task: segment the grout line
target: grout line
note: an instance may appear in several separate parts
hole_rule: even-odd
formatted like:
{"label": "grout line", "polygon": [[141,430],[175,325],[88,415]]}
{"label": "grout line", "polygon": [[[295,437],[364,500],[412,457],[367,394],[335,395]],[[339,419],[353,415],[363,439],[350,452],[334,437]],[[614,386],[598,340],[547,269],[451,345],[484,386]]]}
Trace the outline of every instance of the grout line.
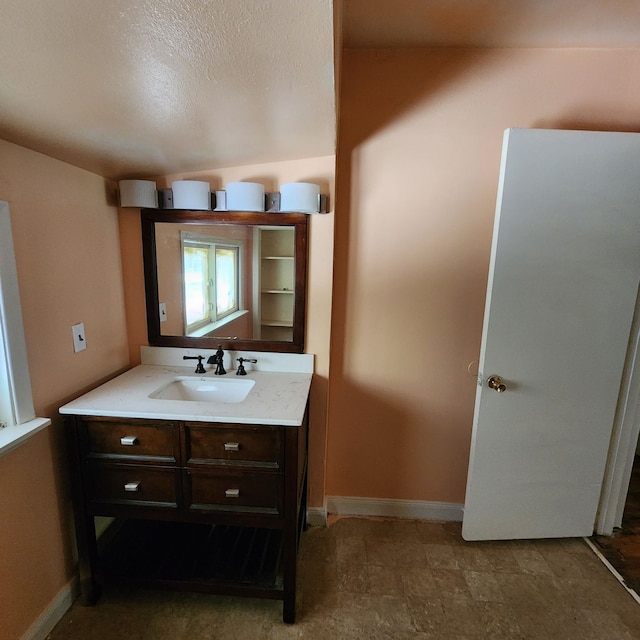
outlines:
{"label": "grout line", "polygon": [[593,542],[589,538],[585,537],[583,539],[599,559],[620,583],[625,588],[638,604],[640,604],[640,595],[635,590],[631,589],[627,586],[623,577],[611,564]]}

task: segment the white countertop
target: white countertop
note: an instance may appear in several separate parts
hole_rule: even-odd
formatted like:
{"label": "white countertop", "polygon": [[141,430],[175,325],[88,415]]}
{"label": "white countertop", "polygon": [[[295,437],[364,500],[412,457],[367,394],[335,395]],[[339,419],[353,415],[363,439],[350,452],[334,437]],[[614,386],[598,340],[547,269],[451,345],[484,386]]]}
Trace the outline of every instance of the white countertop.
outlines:
{"label": "white countertop", "polygon": [[[193,367],[149,365],[139,365],[60,408],[61,414],[157,419],[297,426],[302,424],[312,377],[311,373],[293,373],[254,371],[247,371],[246,379],[254,380],[255,384],[244,401],[239,403],[200,402],[149,398],[149,395],[178,376],[206,377],[216,378],[211,370],[202,376],[195,376]],[[235,376],[235,370],[230,370],[225,377]]]}

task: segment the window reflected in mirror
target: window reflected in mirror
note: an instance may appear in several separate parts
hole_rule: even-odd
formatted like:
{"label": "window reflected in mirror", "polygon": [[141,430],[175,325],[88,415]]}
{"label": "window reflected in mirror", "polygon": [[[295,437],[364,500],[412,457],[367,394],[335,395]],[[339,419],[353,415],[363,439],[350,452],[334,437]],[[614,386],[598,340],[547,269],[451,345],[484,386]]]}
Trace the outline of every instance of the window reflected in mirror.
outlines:
{"label": "window reflected in mirror", "polygon": [[184,336],[203,336],[231,321],[231,316],[238,317],[250,312],[243,306],[244,299],[240,265],[245,252],[244,241],[230,241],[224,238],[181,232],[182,275],[184,322]]}

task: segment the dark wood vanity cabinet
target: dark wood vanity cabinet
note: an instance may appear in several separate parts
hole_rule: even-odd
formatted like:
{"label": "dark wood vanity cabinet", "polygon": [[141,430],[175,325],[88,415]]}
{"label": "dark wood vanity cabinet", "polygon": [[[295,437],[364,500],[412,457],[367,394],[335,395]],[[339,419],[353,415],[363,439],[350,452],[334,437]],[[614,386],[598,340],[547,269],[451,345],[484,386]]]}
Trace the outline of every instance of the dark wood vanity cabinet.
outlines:
{"label": "dark wood vanity cabinet", "polygon": [[[300,427],[79,416],[64,416],[71,452],[72,483],[82,597],[86,604],[96,603],[103,580],[118,579],[145,585],[283,600],[283,621],[294,622],[297,546],[305,522],[307,458],[307,417]],[[93,516],[113,516],[116,522],[97,543]]]}

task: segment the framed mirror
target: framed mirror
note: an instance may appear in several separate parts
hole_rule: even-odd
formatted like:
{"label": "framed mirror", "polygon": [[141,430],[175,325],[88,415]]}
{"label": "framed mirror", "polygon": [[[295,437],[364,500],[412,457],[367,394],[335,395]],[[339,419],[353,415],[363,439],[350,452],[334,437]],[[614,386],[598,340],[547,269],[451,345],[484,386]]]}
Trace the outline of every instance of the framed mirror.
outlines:
{"label": "framed mirror", "polygon": [[299,353],[304,351],[306,295],[308,215],[300,214],[222,212],[142,209],[141,216],[148,336],[149,345],[213,349],[222,344],[223,349]]}

